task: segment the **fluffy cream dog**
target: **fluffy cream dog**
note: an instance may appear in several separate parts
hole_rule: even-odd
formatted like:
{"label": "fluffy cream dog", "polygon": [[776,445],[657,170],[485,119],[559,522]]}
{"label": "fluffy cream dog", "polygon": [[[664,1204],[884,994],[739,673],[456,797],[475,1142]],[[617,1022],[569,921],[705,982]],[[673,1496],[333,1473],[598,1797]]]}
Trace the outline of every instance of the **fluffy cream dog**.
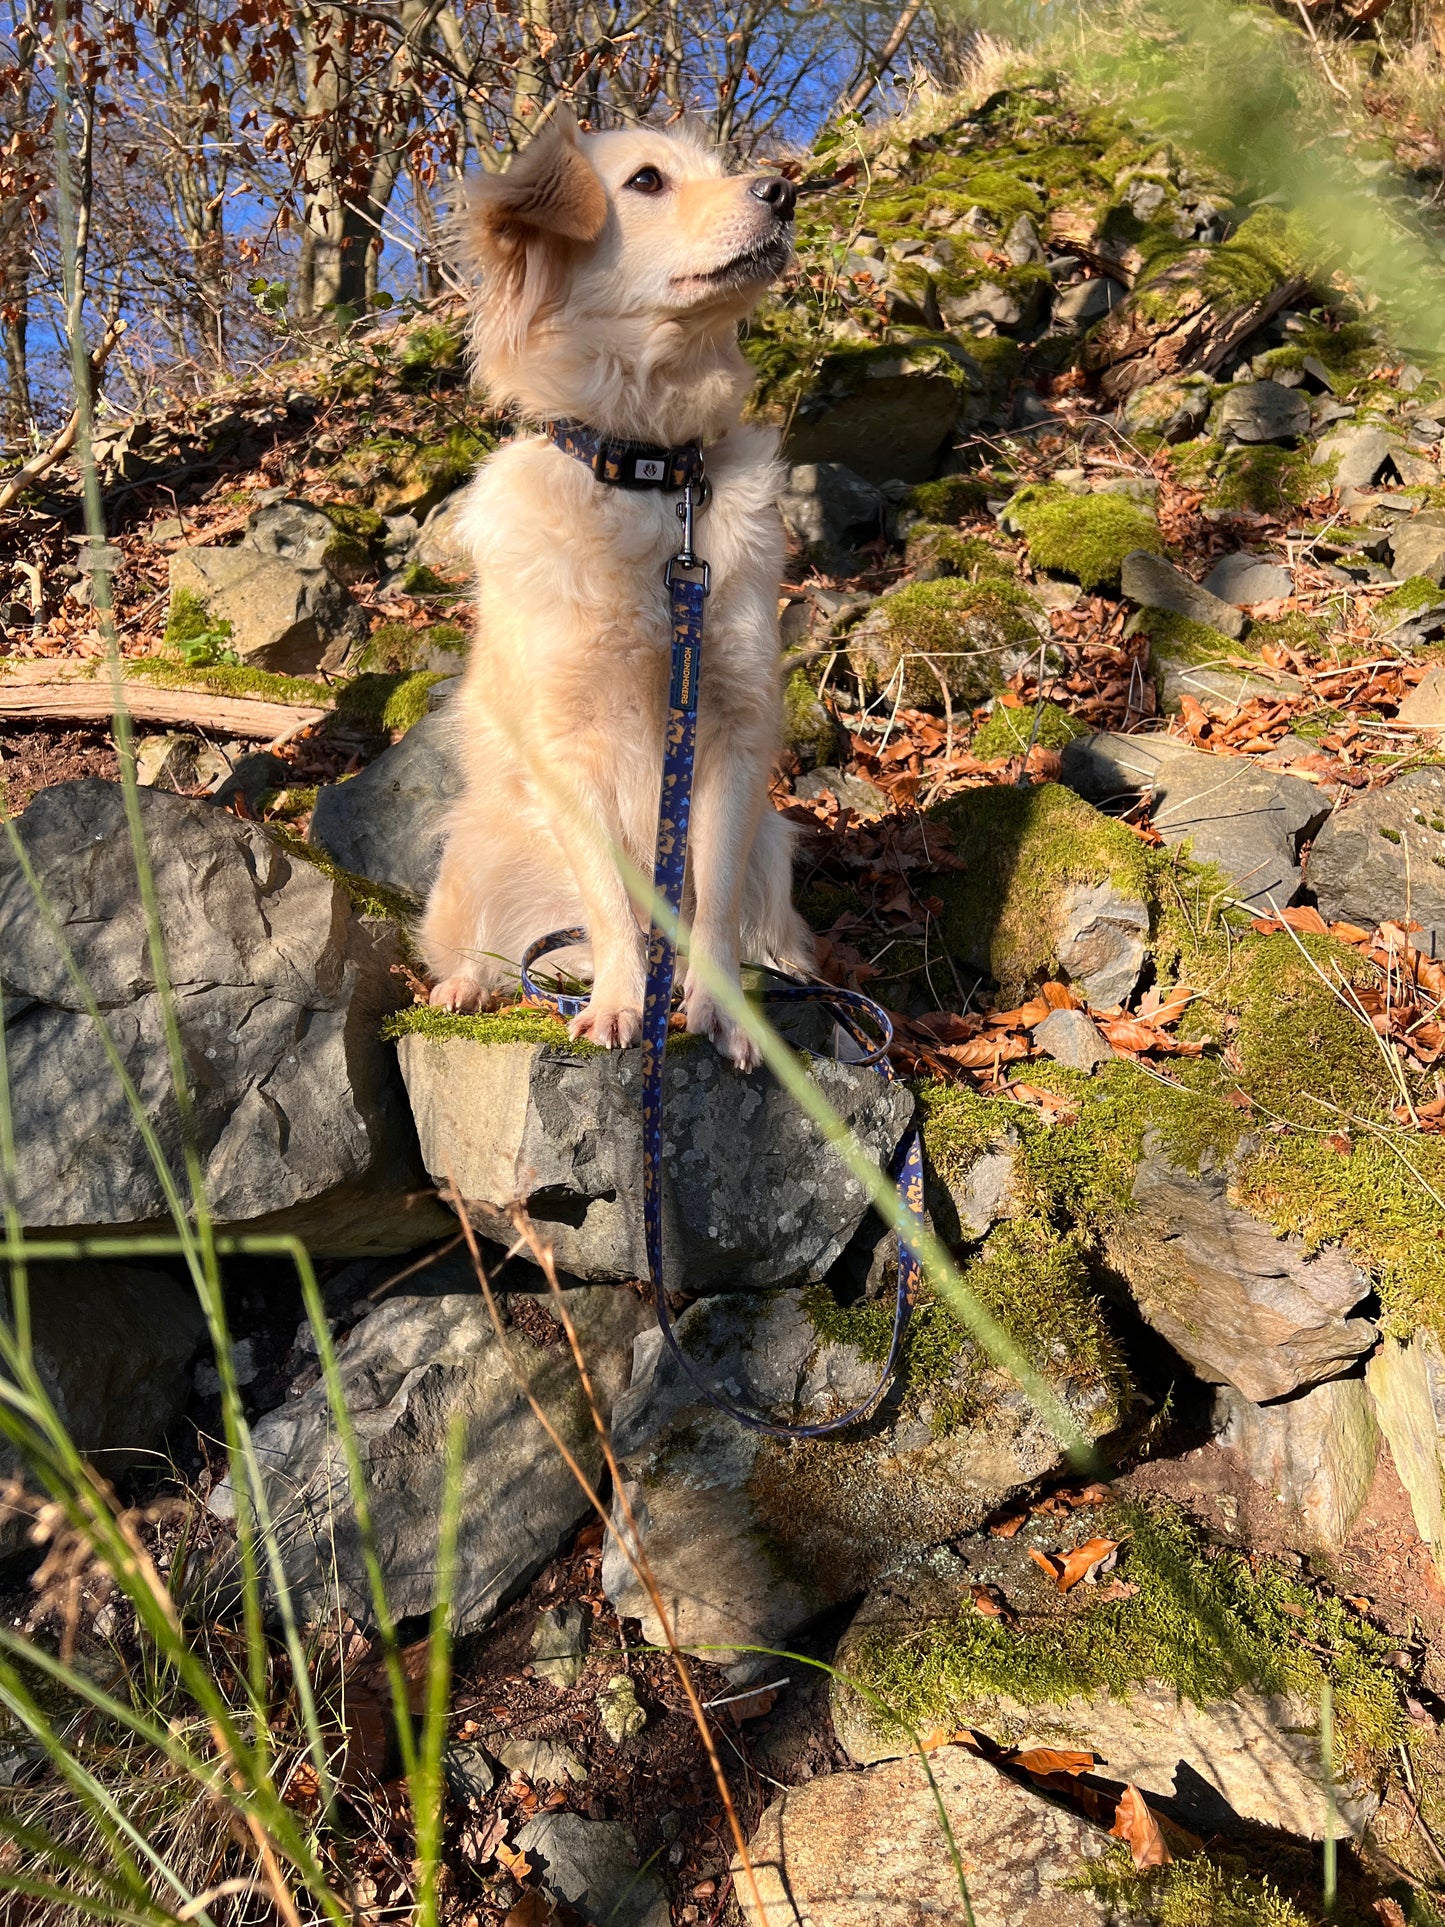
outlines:
{"label": "fluffy cream dog", "polygon": [[[703,651],[686,913],[695,950],[736,981],[740,956],[796,969],[812,963],[813,943],[792,905],[788,829],[768,805],[767,784],[781,735],[776,604],[783,557],[776,436],[739,418],[752,375],[736,344],[737,324],[791,255],[792,190],[773,176],[728,176],[717,154],[687,138],[640,130],[583,136],[560,117],[501,175],[478,182],[467,213],[465,240],[479,284],[472,339],[476,368],[493,396],[532,422],[569,418],[605,435],[673,447],[700,437],[714,494],[698,523],[697,549],[712,566]],[[528,943],[552,930],[585,923],[591,938],[591,998],[570,1032],[611,1048],[639,1038],[645,971],[644,915],[631,902],[614,850],[651,875],[669,675],[670,617],[663,572],[681,537],[672,492],[613,488],[545,438],[520,436],[489,458],[471,485],[464,518],[478,577],[477,630],[463,684],[451,707],[465,779],[421,932],[438,1006],[475,1010],[509,982]],[[693,966],[684,983],[685,1021],[744,1069],[757,1061],[751,1040],[719,1009]]]}

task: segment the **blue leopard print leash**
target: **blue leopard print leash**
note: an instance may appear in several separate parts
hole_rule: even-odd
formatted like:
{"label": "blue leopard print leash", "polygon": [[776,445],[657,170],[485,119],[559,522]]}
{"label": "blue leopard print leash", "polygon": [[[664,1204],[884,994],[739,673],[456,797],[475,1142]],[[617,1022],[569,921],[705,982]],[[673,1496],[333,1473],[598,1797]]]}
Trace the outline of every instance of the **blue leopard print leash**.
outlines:
{"label": "blue leopard print leash", "polygon": [[[654,889],[676,920],[681,913],[691,805],[705,603],[710,592],[710,570],[694,549],[694,516],[708,496],[700,443],[665,450],[641,443],[610,441],[569,421],[544,426],[554,443],[613,486],[681,488],[682,545],[664,572],[671,603],[671,672],[654,867]],[[872,1413],[894,1375],[911,1311],[921,1293],[922,1267],[915,1239],[900,1237],[894,1317],[889,1351],[873,1390],[850,1410],[822,1422],[790,1425],[767,1420],[725,1398],[705,1382],[678,1340],[664,1285],[663,1220],[664,1057],[676,970],[676,948],[654,915],[649,932],[642,1042],[645,1243],[659,1329],[676,1363],[709,1404],[749,1430],[784,1439],[814,1438],[844,1429]],[[826,985],[786,984],[765,990],[764,1001],[781,1003],[819,1002],[859,1048],[858,1062],[892,1078],[887,1056],[893,1029],[884,1009],[861,993]],[[531,973],[542,957],[586,940],[586,930],[576,927],[551,933],[530,945],[521,962],[523,992],[571,1018],[581,1012],[588,998],[559,991]],[[925,1212],[921,1138],[916,1129],[903,1140],[890,1171],[909,1221],[921,1232]]]}

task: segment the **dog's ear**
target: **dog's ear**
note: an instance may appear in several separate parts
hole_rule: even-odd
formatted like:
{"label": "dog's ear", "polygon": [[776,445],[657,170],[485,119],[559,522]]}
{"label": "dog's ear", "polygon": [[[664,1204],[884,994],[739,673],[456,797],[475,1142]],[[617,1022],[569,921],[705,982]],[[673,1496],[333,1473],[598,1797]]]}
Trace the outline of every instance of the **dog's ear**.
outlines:
{"label": "dog's ear", "polygon": [[481,176],[471,183],[460,233],[462,260],[476,280],[472,340],[478,370],[489,383],[501,379],[503,363],[520,352],[536,317],[560,298],[573,248],[597,239],[606,223],[610,206],[604,185],[582,151],[573,116],[560,110],[502,174]]}
{"label": "dog's ear", "polygon": [[495,263],[498,254],[509,256],[535,239],[585,243],[596,240],[607,220],[608,200],[603,183],[581,150],[574,118],[561,110],[500,175],[483,175],[472,184],[467,211],[468,243],[480,266]]}

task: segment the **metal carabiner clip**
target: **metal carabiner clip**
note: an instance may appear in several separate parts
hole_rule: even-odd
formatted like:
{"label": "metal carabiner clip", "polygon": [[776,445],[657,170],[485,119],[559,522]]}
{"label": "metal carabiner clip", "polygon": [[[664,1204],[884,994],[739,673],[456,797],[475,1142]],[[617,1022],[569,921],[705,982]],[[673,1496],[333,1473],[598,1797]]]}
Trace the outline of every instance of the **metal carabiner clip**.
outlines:
{"label": "metal carabiner clip", "polygon": [[707,562],[698,557],[693,549],[695,507],[706,503],[707,493],[702,494],[701,504],[694,505],[694,483],[688,482],[683,485],[682,498],[676,506],[676,513],[683,526],[682,546],[669,561],[665,574],[668,586],[672,586],[674,569],[701,570],[703,594],[710,594],[710,570]]}

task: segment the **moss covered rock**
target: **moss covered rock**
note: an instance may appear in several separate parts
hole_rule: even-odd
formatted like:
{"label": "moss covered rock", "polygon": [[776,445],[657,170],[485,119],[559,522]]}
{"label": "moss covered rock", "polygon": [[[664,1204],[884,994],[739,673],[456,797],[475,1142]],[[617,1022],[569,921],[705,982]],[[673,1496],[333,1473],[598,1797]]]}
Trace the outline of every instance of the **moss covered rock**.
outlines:
{"label": "moss covered rock", "polygon": [[904,559],[914,581],[927,581],[955,577],[974,582],[989,580],[1015,580],[1015,568],[1012,559],[981,537],[964,535],[943,523],[918,522],[909,530]]}
{"label": "moss covered rock", "polygon": [[1023,755],[1031,744],[1059,750],[1087,730],[1069,712],[1049,701],[1045,701],[1035,718],[1035,705],[1009,705],[997,700],[988,718],[975,733],[970,746],[973,755],[983,761]]}
{"label": "moss covered rock", "polygon": [[911,584],[880,599],[847,638],[848,661],[868,696],[887,690],[911,706],[942,707],[945,689],[950,702],[972,706],[993,694],[1037,649],[1049,630],[1043,613],[1022,585],[990,575],[975,583],[955,578]]}
{"label": "moss covered rock", "polygon": [[1150,854],[1137,838],[1059,785],[1026,788],[990,787],[965,792],[931,812],[948,830],[963,871],[939,876],[934,888],[943,901],[942,936],[951,956],[991,975],[1009,1001],[1043,979],[1062,976],[1078,983],[1094,1003],[1119,1002],[1137,982],[1147,949],[1154,889]]}
{"label": "moss covered rock", "polygon": [[1154,514],[1119,494],[1108,491],[1081,496],[1055,484],[1033,484],[1019,491],[1009,502],[1004,523],[1024,536],[1034,568],[1073,577],[1087,590],[1117,588],[1123,559],[1135,550],[1162,555],[1165,546]]}
{"label": "moss covered rock", "polygon": [[[652,1566],[684,1643],[732,1647],[776,1643],[824,1607],[849,1597],[902,1557],[965,1530],[1010,1494],[1063,1463],[1063,1447],[1012,1380],[980,1358],[960,1323],[926,1316],[911,1344],[900,1399],[869,1425],[828,1438],[792,1442],[758,1438],[705,1405],[660,1345],[640,1361],[616,1444]],[[854,1318],[824,1309],[821,1293],[705,1298],[679,1322],[680,1339],[702,1374],[791,1423],[844,1412],[870,1393],[887,1350],[885,1307],[860,1308]],[[1073,1259],[1036,1244],[1029,1251],[979,1260],[1000,1270],[992,1302],[1009,1305],[1009,1280],[1036,1279],[1037,1350],[1073,1427],[1095,1440],[1118,1421],[1121,1369]],[[641,1616],[649,1638],[660,1632],[652,1606],[621,1557],[607,1555],[603,1583],[620,1614]],[[738,1668],[752,1672],[768,1661],[740,1654]]]}
{"label": "moss covered rock", "polygon": [[[1181,1799],[1198,1825],[1218,1796],[1243,1817],[1308,1838],[1323,1837],[1332,1815],[1320,1762],[1319,1695],[1327,1677],[1335,1690],[1338,1814],[1344,1831],[1359,1829],[1376,1808],[1387,1755],[1405,1730],[1400,1689],[1389,1665],[1389,1641],[1336,1600],[1320,1597],[1279,1566],[1207,1548],[1173,1512],[1116,1506],[1065,1529],[1047,1518],[1032,1518],[1012,1540],[980,1534],[890,1580],[866,1601],[838,1650],[834,1726],[853,1757],[867,1761],[907,1750],[899,1718],[925,1729],[970,1726],[1005,1744],[1086,1747],[1104,1757],[1099,1771],[1167,1799]],[[1119,1585],[1077,1586],[1062,1596],[1029,1553],[1053,1554],[1095,1534],[1120,1542]],[[979,1585],[995,1588],[1017,1619],[979,1614],[973,1596]],[[845,1681],[854,1679],[892,1710],[891,1720]]]}
{"label": "moss covered rock", "polygon": [[803,771],[836,764],[844,748],[843,732],[832,712],[821,699],[805,671],[800,669],[794,671],[784,688],[784,744],[797,758]]}

